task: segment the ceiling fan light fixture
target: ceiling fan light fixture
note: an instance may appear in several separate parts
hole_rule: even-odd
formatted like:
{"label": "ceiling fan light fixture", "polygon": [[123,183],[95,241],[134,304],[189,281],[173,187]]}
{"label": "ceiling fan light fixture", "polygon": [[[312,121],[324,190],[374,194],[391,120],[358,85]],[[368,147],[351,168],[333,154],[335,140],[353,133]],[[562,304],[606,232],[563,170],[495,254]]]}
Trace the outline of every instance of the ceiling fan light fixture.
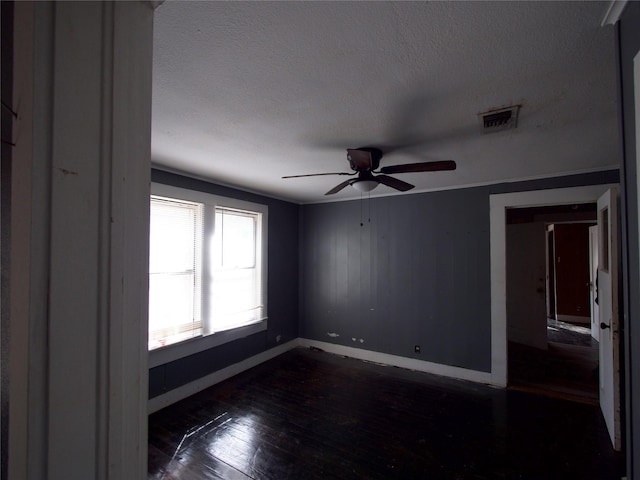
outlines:
{"label": "ceiling fan light fixture", "polygon": [[358,180],[353,182],[352,185],[354,188],[364,193],[369,192],[376,188],[378,184],[378,182],[373,180],[363,179],[365,180]]}

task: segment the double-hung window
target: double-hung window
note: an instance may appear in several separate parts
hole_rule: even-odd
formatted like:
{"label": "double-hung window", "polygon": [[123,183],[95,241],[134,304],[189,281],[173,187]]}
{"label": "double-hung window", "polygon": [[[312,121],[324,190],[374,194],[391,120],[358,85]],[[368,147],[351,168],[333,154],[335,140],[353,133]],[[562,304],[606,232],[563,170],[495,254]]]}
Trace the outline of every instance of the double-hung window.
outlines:
{"label": "double-hung window", "polygon": [[201,289],[202,281],[202,237],[204,204],[157,196],[152,196],[150,206],[149,310],[149,349],[156,348],[198,336],[202,333]]}
{"label": "double-hung window", "polygon": [[214,328],[218,330],[224,330],[260,320],[262,315],[261,283],[259,278],[261,270],[259,266],[260,258],[260,238],[258,234],[261,229],[262,215],[256,212],[223,207],[215,207],[215,233],[213,238],[212,281],[210,289],[211,312]]}
{"label": "double-hung window", "polygon": [[[149,334],[149,351],[191,339],[205,339],[215,334],[265,322],[267,317],[266,300],[266,274],[267,206],[159,184],[152,184],[150,208]],[[217,343],[208,340],[200,350]],[[228,334],[219,336],[232,339]]]}

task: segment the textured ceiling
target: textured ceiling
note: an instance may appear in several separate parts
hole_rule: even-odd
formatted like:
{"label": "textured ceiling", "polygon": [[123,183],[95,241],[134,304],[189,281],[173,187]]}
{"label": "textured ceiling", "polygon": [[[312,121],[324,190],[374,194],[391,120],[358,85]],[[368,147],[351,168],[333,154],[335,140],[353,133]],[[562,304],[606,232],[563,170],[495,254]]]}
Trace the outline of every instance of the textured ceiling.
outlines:
{"label": "textured ceiling", "polygon": [[[401,174],[396,177],[417,186],[412,192],[616,168],[620,157],[617,104],[614,29],[600,26],[609,4],[594,2],[167,2],[156,9],[154,41],[152,155],[155,166],[187,172],[220,183],[302,203],[360,197],[360,193],[350,187],[329,198],[323,194],[346,177],[337,176],[283,179],[284,175],[349,171],[345,148],[380,146],[386,153],[381,165],[452,159],[458,163],[457,171]],[[517,129],[482,135],[477,113],[510,104],[521,104]],[[394,189],[381,185],[371,195],[397,194]]]}

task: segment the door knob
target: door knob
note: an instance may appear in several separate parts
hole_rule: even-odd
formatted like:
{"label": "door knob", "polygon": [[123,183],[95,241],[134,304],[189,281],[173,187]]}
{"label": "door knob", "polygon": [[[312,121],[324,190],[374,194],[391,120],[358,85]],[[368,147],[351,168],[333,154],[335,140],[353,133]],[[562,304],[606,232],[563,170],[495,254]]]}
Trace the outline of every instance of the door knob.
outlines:
{"label": "door knob", "polygon": [[603,330],[611,327],[609,326],[611,325],[608,325],[603,322],[600,323],[600,328]]}

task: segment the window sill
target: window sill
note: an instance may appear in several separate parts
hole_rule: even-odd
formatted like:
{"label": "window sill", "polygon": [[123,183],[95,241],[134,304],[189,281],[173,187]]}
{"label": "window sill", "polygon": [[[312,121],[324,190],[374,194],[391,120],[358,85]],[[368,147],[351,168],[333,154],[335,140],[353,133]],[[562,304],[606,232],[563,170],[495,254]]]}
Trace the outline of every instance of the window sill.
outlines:
{"label": "window sill", "polygon": [[149,368],[156,367],[221,345],[226,343],[240,339],[267,329],[267,318],[254,324],[218,332],[214,334],[195,338],[157,349],[149,351]]}

